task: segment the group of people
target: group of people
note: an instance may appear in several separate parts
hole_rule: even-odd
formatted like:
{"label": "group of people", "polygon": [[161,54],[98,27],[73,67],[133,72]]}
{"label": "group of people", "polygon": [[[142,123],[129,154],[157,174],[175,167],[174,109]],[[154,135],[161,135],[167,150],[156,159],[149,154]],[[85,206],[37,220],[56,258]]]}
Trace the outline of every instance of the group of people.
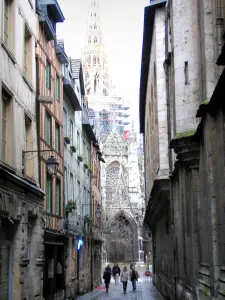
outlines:
{"label": "group of people", "polygon": [[119,276],[120,278],[120,280],[123,284],[123,288],[124,294],[126,294],[127,286],[129,280],[129,278],[132,283],[133,291],[137,290],[136,289],[136,282],[138,281],[139,275],[137,271],[136,272],[135,267],[133,263],[131,263],[130,267],[130,271],[129,273],[126,266],[125,265],[122,271],[122,273],[117,263],[114,267],[113,265],[112,271],[111,269],[109,263],[105,269],[103,276],[105,283],[106,292],[108,293],[109,286],[111,279],[111,274],[114,278],[115,282],[115,284],[118,284],[119,280]]}

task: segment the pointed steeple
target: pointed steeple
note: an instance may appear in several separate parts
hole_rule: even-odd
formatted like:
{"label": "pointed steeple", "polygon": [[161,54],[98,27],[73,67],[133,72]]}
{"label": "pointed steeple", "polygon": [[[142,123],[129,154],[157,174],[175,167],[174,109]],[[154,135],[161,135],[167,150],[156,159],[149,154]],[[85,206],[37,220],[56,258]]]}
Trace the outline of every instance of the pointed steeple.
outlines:
{"label": "pointed steeple", "polygon": [[96,95],[101,96],[108,96],[109,92],[109,87],[108,64],[107,57],[104,52],[102,39],[102,35],[100,23],[100,9],[98,0],[90,0],[90,4],[88,14],[88,19],[87,24],[85,45],[82,58],[82,62],[84,74],[85,88],[86,95],[90,95],[92,96]]}

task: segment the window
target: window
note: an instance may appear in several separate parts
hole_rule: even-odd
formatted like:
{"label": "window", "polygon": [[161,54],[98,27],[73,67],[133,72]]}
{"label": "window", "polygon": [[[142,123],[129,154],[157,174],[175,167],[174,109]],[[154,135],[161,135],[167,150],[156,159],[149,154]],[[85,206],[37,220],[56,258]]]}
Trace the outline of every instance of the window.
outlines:
{"label": "window", "polygon": [[55,92],[55,96],[57,101],[59,101],[60,93],[60,82],[59,77],[56,73],[56,77],[55,90],[56,88]]}
{"label": "window", "polygon": [[56,192],[55,190],[56,196],[56,210],[55,214],[58,216],[60,216],[61,212],[61,188],[60,183],[61,183],[59,179],[56,179]]}
{"label": "window", "polygon": [[94,38],[94,43],[97,43],[98,40],[96,36]]}
{"label": "window", "polygon": [[55,150],[58,152],[60,152],[60,127],[58,123],[55,123]]}
{"label": "window", "polygon": [[96,65],[96,56],[94,56],[93,59],[93,65]]}
{"label": "window", "polygon": [[52,209],[52,179],[50,175],[48,173],[46,176],[46,209],[47,213],[51,213]]}
{"label": "window", "polygon": [[68,199],[68,186],[67,173],[67,169],[68,168],[64,167],[64,195],[65,203],[67,203]]}
{"label": "window", "polygon": [[63,131],[64,137],[67,137],[67,113],[64,107],[63,110]]}
{"label": "window", "polygon": [[70,200],[72,201],[76,200],[74,198],[74,184],[73,175],[74,174],[70,173]]}
{"label": "window", "polygon": [[74,142],[73,131],[73,123],[71,119],[70,122],[70,134],[71,144],[74,145],[73,140]]}
{"label": "window", "polygon": [[94,27],[94,29],[97,29],[97,24],[95,24]]}
{"label": "window", "polygon": [[[25,113],[25,150],[28,151],[32,151],[33,149],[33,142],[32,125],[32,121]],[[27,176],[32,177],[33,173],[33,160],[28,159],[27,158],[23,164],[25,165],[25,170]]]}
{"label": "window", "polygon": [[2,160],[6,161],[6,154],[7,136],[7,115],[8,103],[9,99],[8,99],[6,94],[3,94],[2,97]]}
{"label": "window", "polygon": [[1,151],[1,159],[7,163],[11,163],[12,157],[12,129],[13,131],[12,124],[12,108],[11,104],[12,96],[3,89],[2,92],[2,104],[1,102],[2,108],[2,112],[1,119],[2,117],[1,124],[1,140],[2,144]]}
{"label": "window", "polygon": [[185,81],[185,85],[189,85],[189,74],[188,61],[186,61],[185,64],[184,69]]}
{"label": "window", "polygon": [[51,125],[51,115],[47,112],[46,111],[45,126],[45,133],[46,141],[50,146],[51,144],[52,139],[51,136],[52,138]]}
{"label": "window", "polygon": [[80,135],[78,131],[77,133],[77,146],[78,154],[80,154]]}
{"label": "window", "polygon": [[89,36],[88,39],[88,43],[91,43],[91,36]]}
{"label": "window", "polygon": [[81,182],[77,181],[77,199],[78,203],[77,204],[78,214],[80,214],[80,183]]}
{"label": "window", "polygon": [[46,86],[50,91],[51,87],[51,66],[48,60],[47,59],[46,66]]}
{"label": "window", "polygon": [[28,28],[27,24],[25,24],[24,41],[24,75],[27,79],[31,80],[32,78],[32,67],[31,69],[32,63],[32,36]]}
{"label": "window", "polygon": [[3,22],[4,30],[4,38],[3,36],[4,43],[7,47],[8,49],[12,51],[14,46],[14,28],[15,24],[14,19],[14,0],[4,0],[4,18]]}
{"label": "window", "polygon": [[83,147],[82,151],[84,156],[85,156],[86,152],[85,140],[84,142],[83,140]]}

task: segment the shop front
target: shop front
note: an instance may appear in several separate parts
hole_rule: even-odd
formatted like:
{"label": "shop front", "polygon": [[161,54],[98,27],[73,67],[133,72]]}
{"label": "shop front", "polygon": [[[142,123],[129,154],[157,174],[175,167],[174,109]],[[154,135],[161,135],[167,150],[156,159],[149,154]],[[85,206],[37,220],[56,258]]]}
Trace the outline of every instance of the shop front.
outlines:
{"label": "shop front", "polygon": [[65,235],[51,231],[44,231],[44,249],[45,253],[44,270],[43,295],[45,300],[63,300],[65,297],[65,278],[66,264],[65,264],[67,249],[68,237]]}

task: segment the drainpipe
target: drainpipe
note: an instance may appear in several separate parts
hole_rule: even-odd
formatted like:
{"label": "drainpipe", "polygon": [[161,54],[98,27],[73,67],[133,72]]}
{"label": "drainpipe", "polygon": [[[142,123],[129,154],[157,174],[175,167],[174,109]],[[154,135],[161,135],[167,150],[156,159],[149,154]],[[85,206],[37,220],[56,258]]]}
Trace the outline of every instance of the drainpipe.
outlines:
{"label": "drainpipe", "polygon": [[[169,146],[172,138],[171,131],[171,111],[169,93],[170,93],[169,88],[169,81],[168,64],[170,63],[168,60],[169,49],[168,44],[168,19],[167,15],[170,9],[170,0],[169,0],[166,5],[165,24],[165,54],[166,60],[165,58],[164,66],[166,77],[166,95],[167,113],[167,117],[168,139],[168,149],[169,169],[169,173],[172,174],[173,166],[172,150],[171,150]],[[177,295],[176,288],[177,282],[176,261],[176,247],[175,236],[174,225],[173,216],[174,212],[173,199],[173,188],[171,182],[170,183],[170,208],[172,219],[171,227],[172,229],[173,248],[174,278],[174,292],[175,300],[177,299]]]}

